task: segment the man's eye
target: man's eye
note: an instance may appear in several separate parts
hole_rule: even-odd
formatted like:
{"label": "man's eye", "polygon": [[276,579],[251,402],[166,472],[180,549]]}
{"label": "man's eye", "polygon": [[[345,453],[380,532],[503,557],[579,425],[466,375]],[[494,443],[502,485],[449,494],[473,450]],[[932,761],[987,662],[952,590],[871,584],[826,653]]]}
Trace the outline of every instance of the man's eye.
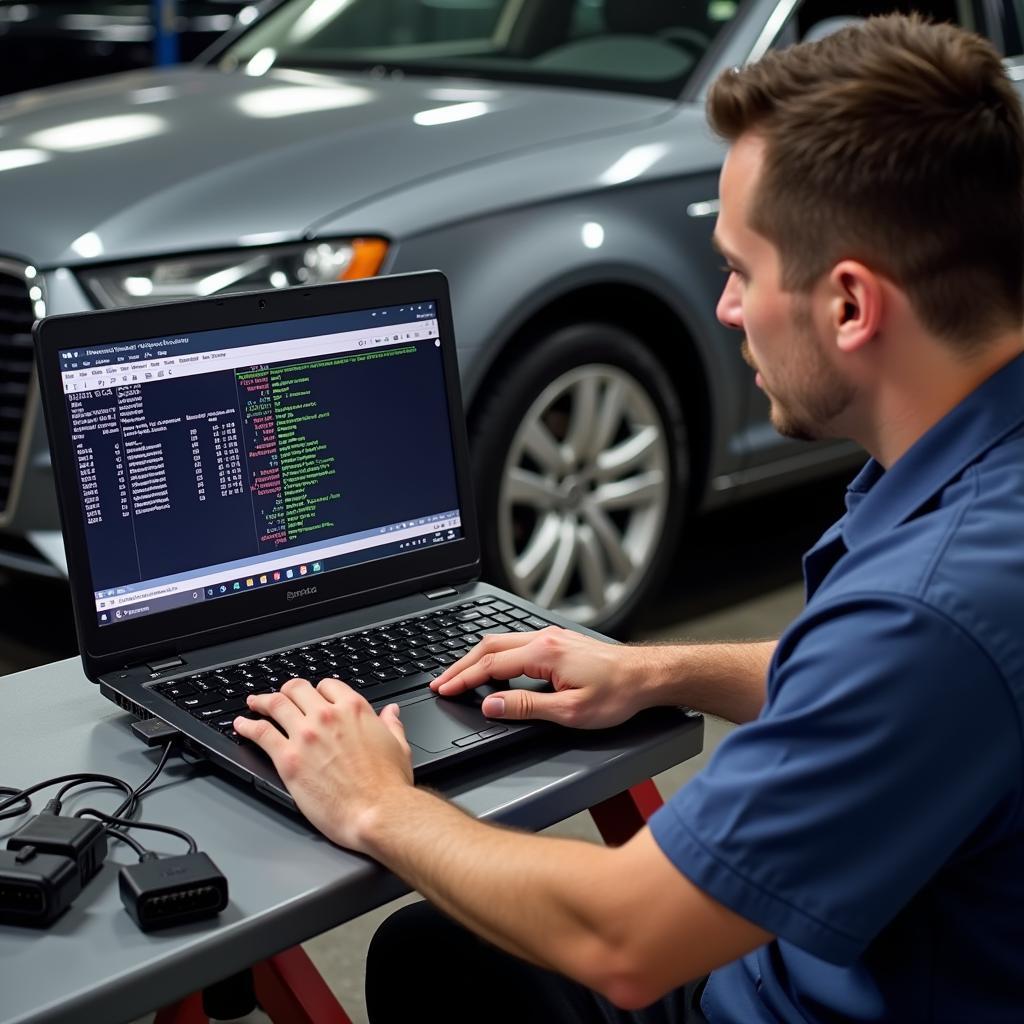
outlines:
{"label": "man's eye", "polygon": [[720,267],[721,271],[730,275],[735,274],[742,279],[743,275],[741,271],[735,267],[728,264],[722,264]]}

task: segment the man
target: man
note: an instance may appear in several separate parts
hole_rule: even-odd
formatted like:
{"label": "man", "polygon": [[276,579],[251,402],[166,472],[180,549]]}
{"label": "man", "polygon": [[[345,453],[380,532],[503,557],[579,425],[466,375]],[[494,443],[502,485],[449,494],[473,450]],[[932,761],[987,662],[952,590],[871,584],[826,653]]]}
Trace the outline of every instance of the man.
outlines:
{"label": "man", "polygon": [[585,728],[612,725],[653,704],[686,704],[740,723],[699,776],[677,793],[636,837],[619,849],[514,833],[479,823],[413,784],[397,708],[380,715],[337,680],[290,682],[280,694],[250,698],[251,706],[281,724],[240,719],[235,727],[268,751],[304,813],[335,842],[378,858],[483,942],[427,908],[400,912],[371,948],[368,1000],[373,1019],[402,1019],[426,1008],[452,1020],[700,1020],[687,984],[710,974],[700,1007],[718,1022],[944,1021],[970,1023],[1024,1020],[1024,756],[1024,335],[1024,126],[1015,96],[989,44],[952,27],[890,16],[767,57],[716,82],[707,104],[712,125],[731,145],[722,173],[716,240],[730,273],[717,309],[722,322],[745,333],[744,349],[781,432],[794,437],[852,437],[873,456],[847,492],[847,513],[805,557],[807,606],[777,644],[660,648],[610,646],[555,629],[487,639],[434,683],[443,695],[522,673],[552,679],[555,693],[512,692],[487,698],[484,712],[495,717],[536,717]]}

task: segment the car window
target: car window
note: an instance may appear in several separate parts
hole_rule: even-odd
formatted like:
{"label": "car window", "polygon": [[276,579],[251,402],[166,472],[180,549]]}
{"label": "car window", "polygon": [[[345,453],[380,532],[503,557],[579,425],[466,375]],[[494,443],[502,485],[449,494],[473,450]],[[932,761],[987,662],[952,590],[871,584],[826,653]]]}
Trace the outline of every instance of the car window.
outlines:
{"label": "car window", "polygon": [[799,41],[809,41],[823,37],[831,32],[868,17],[889,13],[906,13],[917,12],[934,21],[955,23],[973,31],[979,31],[979,22],[971,0],[804,0],[796,9],[776,40],[775,46],[789,45]]}
{"label": "car window", "polygon": [[271,66],[343,68],[373,67],[431,74],[451,73],[660,94],[675,96],[721,30],[737,13],[737,0],[291,0],[255,26],[220,58],[222,68],[264,72]]}
{"label": "car window", "polygon": [[346,48],[419,46],[467,41],[484,42],[495,31],[505,0],[374,0],[360,3],[293,3],[286,6],[277,35],[283,33],[285,41],[298,46],[325,46]]}
{"label": "car window", "polygon": [[991,34],[1003,53],[1009,57],[1019,57],[1024,55],[1024,0],[976,0],[976,2],[985,4],[989,14],[989,18],[998,29]]}

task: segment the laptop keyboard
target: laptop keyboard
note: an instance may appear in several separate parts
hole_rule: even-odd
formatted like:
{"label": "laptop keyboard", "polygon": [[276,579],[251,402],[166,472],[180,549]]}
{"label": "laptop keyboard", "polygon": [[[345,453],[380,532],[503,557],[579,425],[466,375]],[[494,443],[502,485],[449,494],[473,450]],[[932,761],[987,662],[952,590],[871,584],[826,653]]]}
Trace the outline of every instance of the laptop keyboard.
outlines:
{"label": "laptop keyboard", "polygon": [[260,717],[247,710],[247,695],[276,691],[293,676],[316,682],[325,677],[337,677],[356,689],[372,703],[424,688],[441,672],[468,652],[486,634],[533,631],[551,624],[532,613],[499,599],[485,597],[365,630],[350,633],[155,685],[154,690],[235,742],[245,742],[232,727],[238,714]]}

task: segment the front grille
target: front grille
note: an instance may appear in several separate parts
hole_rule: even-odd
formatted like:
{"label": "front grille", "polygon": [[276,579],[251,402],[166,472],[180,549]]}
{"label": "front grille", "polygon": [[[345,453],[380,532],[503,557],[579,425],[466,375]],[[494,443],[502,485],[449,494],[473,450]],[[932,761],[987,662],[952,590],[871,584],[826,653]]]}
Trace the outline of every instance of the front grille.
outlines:
{"label": "front grille", "polygon": [[[0,259],[0,516],[6,515],[14,488],[23,436],[31,429],[31,418],[25,414],[33,373],[33,347],[31,328],[35,318],[35,310],[24,265]],[[31,438],[24,436],[24,444],[28,444]]]}

